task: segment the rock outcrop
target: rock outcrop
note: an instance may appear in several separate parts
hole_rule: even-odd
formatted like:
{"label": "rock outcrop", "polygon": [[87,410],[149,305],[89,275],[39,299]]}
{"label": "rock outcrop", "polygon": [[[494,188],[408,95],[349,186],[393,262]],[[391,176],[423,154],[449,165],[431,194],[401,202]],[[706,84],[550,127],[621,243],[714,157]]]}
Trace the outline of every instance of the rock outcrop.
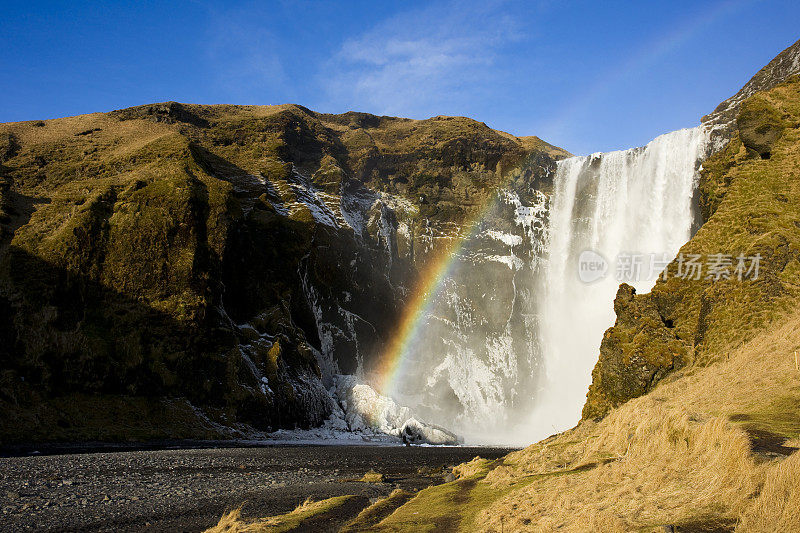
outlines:
{"label": "rock outcrop", "polygon": [[601,343],[599,360],[592,373],[592,383],[587,402],[583,410],[583,417],[593,419],[602,417],[610,406],[616,406],[648,392],[653,385],[672,371],[683,366],[687,361],[687,346],[675,335],[673,323],[661,316],[657,305],[650,294],[637,296],[633,287],[623,283],[618,290],[614,303],[617,319],[614,327],[607,330]]}

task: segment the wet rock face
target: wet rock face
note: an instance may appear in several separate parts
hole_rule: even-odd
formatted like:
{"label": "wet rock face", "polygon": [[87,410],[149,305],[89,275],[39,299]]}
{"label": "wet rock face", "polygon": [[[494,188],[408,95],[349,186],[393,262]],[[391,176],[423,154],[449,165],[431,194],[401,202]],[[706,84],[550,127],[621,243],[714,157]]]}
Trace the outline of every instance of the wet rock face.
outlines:
{"label": "wet rock face", "polygon": [[[240,423],[262,430],[320,425],[333,410],[328,389],[335,374],[368,371],[386,342],[416,284],[417,274],[439,250],[439,243],[451,237],[502,187],[513,186],[524,196],[563,152],[534,138],[517,139],[469,119],[440,117],[423,122],[361,114],[320,115],[298,106],[257,107],[192,105],[165,103],[83,117],[0,126],[2,236],[0,254],[0,351],[0,407],[6,414],[2,431],[6,439],[58,438],[58,431],[43,431],[42,420],[55,420],[72,399],[90,394],[94,405],[108,403],[131,406],[125,417],[159,421],[152,435],[166,437],[179,434],[152,413],[137,411],[140,399],[185,398],[196,408],[203,427],[223,431]],[[128,439],[125,427],[114,428],[111,411],[90,422],[63,420],[65,438],[94,438],[92,423],[108,429],[105,434]]]}
{"label": "wet rock face", "polygon": [[395,387],[399,400],[408,402],[426,421],[436,422],[458,432],[488,432],[502,427],[523,415],[537,389],[537,380],[541,378],[537,323],[539,314],[535,298],[539,287],[544,248],[548,198],[543,192],[519,190],[512,184],[502,190],[495,204],[485,213],[481,222],[462,243],[457,254],[448,259],[447,267],[438,291],[430,300],[412,346],[406,349],[403,380]]}

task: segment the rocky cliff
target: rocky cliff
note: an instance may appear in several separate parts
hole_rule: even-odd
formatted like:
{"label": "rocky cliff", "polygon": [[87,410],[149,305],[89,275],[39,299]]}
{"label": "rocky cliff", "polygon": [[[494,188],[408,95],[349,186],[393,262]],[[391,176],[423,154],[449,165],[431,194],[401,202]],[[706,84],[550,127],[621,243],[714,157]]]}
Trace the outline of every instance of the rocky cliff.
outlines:
{"label": "rocky cliff", "polygon": [[[318,426],[334,408],[328,393],[334,374],[368,374],[417,283],[418,272],[500,192],[496,223],[524,235],[505,212],[531,203],[546,188],[555,160],[568,154],[534,137],[517,138],[463,117],[437,117],[421,121],[354,113],[327,116],[298,106],[198,106],[171,102],[61,119],[0,125],[0,362],[0,427],[3,441],[228,436],[246,428],[267,429]],[[503,240],[490,242],[482,249],[485,256],[506,255]]]}
{"label": "rocky cliff", "polygon": [[[719,254],[730,259],[721,275],[704,270],[698,277],[686,275],[685,265],[678,259],[668,266],[667,280],[659,280],[649,294],[636,295],[631,286],[621,286],[614,303],[617,323],[605,333],[582,417],[599,419],[613,408],[652,389],[658,381],[681,367],[709,364],[709,354],[732,348],[751,339],[766,324],[780,317],[797,304],[800,263],[800,230],[797,162],[800,157],[800,66],[800,40],[763,68],[737,93],[704,118],[704,124],[716,133],[716,150],[703,164],[699,186],[699,206],[704,224],[681,250],[684,260],[696,256],[705,267]],[[739,257],[759,257],[759,272],[740,281],[736,273]],[[753,263],[747,258],[746,269]]]}

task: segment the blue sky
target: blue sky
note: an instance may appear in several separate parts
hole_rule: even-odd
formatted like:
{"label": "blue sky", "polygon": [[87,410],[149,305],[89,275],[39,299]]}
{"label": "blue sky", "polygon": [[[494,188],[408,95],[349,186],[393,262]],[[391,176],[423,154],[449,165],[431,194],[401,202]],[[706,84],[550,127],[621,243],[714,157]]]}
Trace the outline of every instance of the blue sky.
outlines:
{"label": "blue sky", "polygon": [[196,103],[270,104],[292,102],[325,112],[361,111],[418,118],[440,115],[466,115],[517,135],[536,135],[578,154],[642,145],[658,134],[698,124],[700,117],[733,93],[776,54],[800,38],[800,2],[774,0],[635,2],[478,1],[400,2],[361,1],[187,2],[142,2],[3,2],[0,26],[0,122],[52,118],[169,100]]}

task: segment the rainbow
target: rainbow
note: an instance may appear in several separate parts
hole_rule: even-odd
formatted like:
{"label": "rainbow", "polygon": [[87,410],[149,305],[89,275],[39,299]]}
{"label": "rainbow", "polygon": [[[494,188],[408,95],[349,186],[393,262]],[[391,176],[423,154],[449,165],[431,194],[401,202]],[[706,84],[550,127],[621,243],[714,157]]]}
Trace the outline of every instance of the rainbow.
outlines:
{"label": "rainbow", "polygon": [[[450,274],[456,259],[465,242],[470,238],[498,197],[496,193],[489,197],[484,207],[465,225],[466,231],[459,237],[452,237],[450,243],[430,261],[420,274],[412,297],[405,306],[397,328],[380,356],[373,384],[384,394],[391,396],[392,388],[403,374],[403,365],[412,349],[435,299],[441,290],[442,282]],[[715,22],[753,2],[753,0],[734,0],[714,5],[702,13],[643,47],[642,51],[636,54],[610,71],[572,102],[571,106],[563,111],[542,130],[557,132],[562,129],[567,121],[583,112],[597,97],[621,81],[642,70],[687,41]]]}
{"label": "rainbow", "polygon": [[[404,373],[404,365],[420,333],[431,308],[442,288],[442,283],[452,272],[460,252],[464,245],[476,232],[485,216],[496,204],[499,197],[497,193],[493,193],[481,209],[462,226],[466,229],[458,236],[446,237],[449,241],[441,250],[435,252],[434,257],[428,259],[418,277],[412,296],[405,306],[397,327],[382,352],[375,372],[377,376],[374,383],[378,391],[385,395],[391,396],[395,384]],[[503,183],[497,189],[502,189]]]}

